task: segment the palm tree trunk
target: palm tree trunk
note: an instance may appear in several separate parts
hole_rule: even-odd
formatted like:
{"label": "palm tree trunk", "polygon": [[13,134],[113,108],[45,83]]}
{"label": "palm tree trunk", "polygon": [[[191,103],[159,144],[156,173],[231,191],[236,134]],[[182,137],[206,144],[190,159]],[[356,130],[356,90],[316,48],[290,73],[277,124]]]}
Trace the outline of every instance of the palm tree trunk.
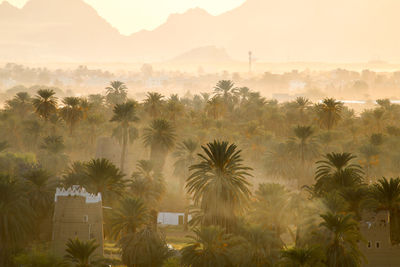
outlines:
{"label": "palm tree trunk", "polygon": [[124,167],[126,155],[127,144],[128,134],[128,127],[124,126],[123,127],[123,140],[121,156],[121,160],[120,167],[122,173],[124,171]]}

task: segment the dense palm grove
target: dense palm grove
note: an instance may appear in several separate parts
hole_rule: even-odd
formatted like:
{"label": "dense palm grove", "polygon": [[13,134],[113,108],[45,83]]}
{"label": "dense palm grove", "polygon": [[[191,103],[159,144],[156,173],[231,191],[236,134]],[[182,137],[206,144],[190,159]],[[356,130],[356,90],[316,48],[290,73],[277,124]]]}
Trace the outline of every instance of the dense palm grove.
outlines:
{"label": "dense palm grove", "polygon": [[[400,152],[395,149],[400,143],[400,106],[385,99],[378,100],[376,107],[358,114],[331,97],[315,104],[302,96],[291,102],[280,103],[266,98],[246,87],[237,88],[231,80],[221,80],[212,90],[192,97],[166,96],[150,91],[142,103],[129,98],[129,90],[123,82],[113,81],[106,89],[106,94],[59,98],[52,88],[40,87],[34,96],[21,91],[5,103],[0,115],[0,266],[102,266],[109,264],[138,266],[360,266],[365,259],[358,246],[365,241],[358,228],[364,213],[384,210],[390,213],[390,237],[392,244],[400,244],[400,179],[396,178],[400,170]],[[102,193],[105,209],[104,226],[106,239],[119,247],[119,257],[99,258],[92,254],[98,246],[95,241],[70,240],[66,245],[65,258],[53,257],[50,247],[54,194],[57,186],[69,187],[73,185],[83,185],[90,193]],[[162,229],[157,223],[157,214],[162,209],[185,211],[185,229],[193,241],[179,250],[168,246]],[[98,141],[104,137],[112,138],[119,145],[118,160],[107,159],[98,153]],[[188,223],[188,213],[193,217]]]}

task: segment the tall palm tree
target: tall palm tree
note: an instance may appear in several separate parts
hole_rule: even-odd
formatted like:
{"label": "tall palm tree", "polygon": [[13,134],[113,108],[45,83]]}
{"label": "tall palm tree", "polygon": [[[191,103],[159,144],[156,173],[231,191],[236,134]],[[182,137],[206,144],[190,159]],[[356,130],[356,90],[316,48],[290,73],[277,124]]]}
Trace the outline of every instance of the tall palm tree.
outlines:
{"label": "tall palm tree", "polygon": [[109,105],[113,106],[117,104],[121,104],[125,102],[127,97],[127,87],[124,82],[118,81],[111,81],[109,86],[107,87],[106,88],[106,100]]}
{"label": "tall palm tree", "polygon": [[85,163],[79,161],[75,161],[64,171],[61,182],[64,187],[67,188],[71,187],[74,185],[79,185],[83,187],[87,187],[86,174],[86,168]]}
{"label": "tall palm tree", "polygon": [[307,175],[307,167],[306,163],[310,163],[311,160],[315,159],[318,155],[319,146],[315,139],[313,135],[314,131],[311,126],[297,126],[294,130],[295,136],[289,139],[288,144],[288,148],[295,159],[300,159],[300,167],[297,173],[297,182],[299,189],[303,183],[305,182],[301,179],[305,179]]}
{"label": "tall palm tree", "polygon": [[232,95],[232,93],[236,90],[234,82],[230,80],[220,80],[216,85],[214,88],[214,93],[216,93],[218,95],[222,96],[225,102],[228,103],[229,99]]}
{"label": "tall palm tree", "polygon": [[329,212],[321,215],[322,220],[320,227],[326,239],[327,244],[326,251],[326,265],[329,267],[352,266],[361,266],[363,256],[358,247],[358,241],[362,239],[360,232],[358,230],[358,224],[353,218],[351,214],[344,215],[342,214],[333,214]]}
{"label": "tall palm tree", "polygon": [[184,106],[181,102],[178,96],[179,95],[174,94],[170,96],[170,97],[167,101],[165,108],[166,108],[166,112],[168,113],[168,117],[171,121],[175,123],[176,119],[181,116],[184,112]]}
{"label": "tall palm tree", "polygon": [[347,187],[355,186],[359,186],[363,181],[363,175],[364,173],[361,166],[357,164],[350,162],[357,157],[349,153],[328,153],[325,157],[325,159],[317,162],[318,165],[315,177],[316,181],[315,188],[318,193],[328,192],[332,190],[336,190],[343,189]]}
{"label": "tall palm tree", "polygon": [[210,116],[215,120],[219,119],[221,117],[225,114],[226,109],[225,106],[221,97],[217,95],[217,96],[212,97],[211,99],[207,101],[207,107],[206,105],[207,114]]}
{"label": "tall palm tree", "polygon": [[227,229],[228,232],[232,230],[235,224],[235,217],[242,212],[251,193],[249,189],[250,184],[246,178],[250,176],[249,172],[251,168],[242,164],[243,160],[241,156],[241,150],[237,150],[237,145],[226,142],[217,140],[202,147],[204,154],[198,154],[200,161],[201,162],[190,167],[191,174],[188,178],[186,187],[189,194],[193,194],[193,198],[196,204],[199,205],[204,212],[204,218],[203,225],[218,225]]}
{"label": "tall palm tree", "polygon": [[177,148],[173,155],[176,159],[175,163],[174,164],[174,174],[180,177],[180,189],[183,190],[185,180],[186,180],[189,175],[189,167],[194,164],[195,158],[195,154],[198,149],[199,146],[197,142],[191,139],[188,139],[178,144]]}
{"label": "tall palm tree", "polygon": [[200,230],[198,229],[193,230],[197,237],[190,237],[193,241],[186,247],[182,248],[181,253],[182,255],[181,262],[183,266],[199,267],[208,266],[232,266],[232,248],[235,244],[235,241],[231,235],[225,233],[224,229],[213,226],[208,227],[202,227]]}
{"label": "tall palm tree", "polygon": [[283,179],[288,180],[298,178],[293,174],[296,174],[295,168],[294,164],[287,164],[287,162],[293,161],[293,157],[290,146],[286,143],[282,143],[273,145],[271,149],[265,153],[264,157],[265,159],[265,167],[267,174],[272,176],[274,178],[279,179]]}
{"label": "tall palm tree", "polygon": [[122,172],[124,171],[124,167],[129,136],[129,126],[131,122],[136,122],[140,119],[136,116],[136,110],[135,103],[130,101],[123,104],[119,104],[115,105],[113,112],[114,112],[113,116],[110,121],[114,122],[118,122],[121,126],[123,132],[122,135],[122,141],[121,164],[120,168]]}
{"label": "tall palm tree", "polygon": [[23,175],[28,197],[31,206],[35,212],[36,216],[36,229],[35,233],[37,233],[39,238],[40,227],[44,219],[50,214],[54,199],[55,188],[56,186],[55,182],[51,180],[51,177],[48,172],[42,169],[34,169],[29,171]]}
{"label": "tall palm tree", "polygon": [[32,224],[34,215],[25,194],[24,195],[22,185],[12,178],[8,176],[0,174],[0,254],[0,266],[12,266],[11,255],[19,248],[23,247],[25,242],[32,232]]}
{"label": "tall palm tree", "polygon": [[148,92],[144,101],[144,108],[148,114],[149,114],[152,119],[156,119],[157,118],[161,115],[161,111],[164,104],[164,99],[163,101],[164,96],[159,93],[155,92]]}
{"label": "tall palm tree", "polygon": [[65,97],[62,102],[63,102],[64,106],[60,109],[60,115],[63,120],[69,125],[70,132],[70,136],[72,136],[73,132],[74,129],[76,125],[83,117],[83,113],[82,109],[80,105],[81,101],[80,98],[76,97]]}
{"label": "tall palm tree", "polygon": [[320,104],[316,105],[316,109],[320,125],[326,127],[329,132],[337,123],[338,123],[342,116],[343,103],[332,98],[326,98]]}
{"label": "tall palm tree", "polygon": [[42,89],[37,92],[37,94],[33,100],[33,105],[35,109],[36,114],[37,114],[46,121],[49,119],[50,115],[56,112],[57,110],[57,98],[53,95],[56,95],[54,91],[50,89]]}
{"label": "tall palm tree", "polygon": [[[189,167],[194,164],[195,158],[195,154],[198,148],[198,143],[188,138],[178,145],[177,149],[174,153],[174,157],[177,159],[174,164],[174,174],[180,177],[179,184],[179,188],[182,194],[184,189],[184,185],[185,181],[189,175]],[[186,207],[184,217],[184,222],[185,230],[188,230],[188,200],[186,195]]]}
{"label": "tall palm tree", "polygon": [[306,160],[311,160],[315,158],[317,156],[318,152],[318,145],[313,138],[314,131],[311,126],[302,126],[298,125],[294,130],[295,137],[290,139],[289,143],[291,147],[301,160],[303,167],[304,165]]}
{"label": "tall palm tree", "polygon": [[257,189],[255,193],[255,200],[253,203],[253,209],[251,214],[252,220],[263,227],[263,228],[268,229],[275,234],[275,239],[283,244],[283,241],[281,239],[281,235],[287,232],[289,224],[289,213],[290,215],[289,204],[290,196],[288,190],[283,186],[279,184],[260,184]]}
{"label": "tall palm tree", "polygon": [[140,160],[137,164],[136,170],[132,175],[131,191],[135,196],[143,199],[149,208],[153,209],[158,207],[160,201],[162,196],[165,191],[164,179],[161,173],[155,168],[155,164],[151,161],[144,160]]}
{"label": "tall palm tree", "polygon": [[45,153],[39,155],[39,159],[44,168],[53,173],[57,173],[65,168],[68,162],[68,156],[64,153],[65,147],[64,141],[62,136],[56,136],[52,135],[44,138],[44,139],[40,147]]}
{"label": "tall palm tree", "polygon": [[31,96],[26,92],[18,92],[14,97],[13,99],[6,101],[6,108],[11,110],[11,111],[15,112],[22,118],[23,118],[33,109]]}
{"label": "tall palm tree", "polygon": [[85,241],[81,241],[78,239],[72,240],[74,239],[69,239],[66,245],[67,245],[65,258],[71,262],[75,264],[76,267],[91,267],[98,266],[96,264],[95,257],[94,253],[99,246],[95,240]]}
{"label": "tall palm tree", "polygon": [[309,107],[312,103],[308,98],[302,97],[298,97],[294,100],[293,104],[294,108],[296,111],[298,116],[297,116],[301,123],[306,123],[308,120],[308,116],[306,112]]}
{"label": "tall palm tree", "polygon": [[121,196],[125,188],[126,181],[123,179],[124,175],[115,165],[106,159],[102,158],[100,159],[93,159],[86,164],[86,177],[87,183],[91,192],[96,194],[101,193],[103,198],[105,202],[113,200],[113,196]]}
{"label": "tall palm tree", "polygon": [[327,266],[323,263],[324,257],[323,252],[320,247],[306,247],[302,248],[292,247],[294,248],[289,248],[283,251],[281,256],[283,260],[282,262],[282,266],[287,267],[318,267]]}
{"label": "tall palm tree", "polygon": [[148,222],[149,218],[148,214],[148,210],[143,201],[139,198],[126,198],[121,201],[120,206],[116,209],[112,211],[111,217],[111,221],[112,235],[114,239],[119,240],[123,236],[127,234],[134,234],[144,225]]}
{"label": "tall palm tree", "polygon": [[176,137],[175,133],[175,129],[167,120],[163,119],[156,119],[151,122],[150,127],[145,128],[143,137],[145,146],[150,148],[150,160],[154,163],[157,170],[161,171],[164,165],[166,156],[169,151],[174,147]]}
{"label": "tall palm tree", "polygon": [[143,199],[150,212],[150,223],[156,230],[157,226],[157,222],[158,210],[160,203],[162,197],[165,191],[165,183],[161,173],[155,166],[154,162],[144,160],[140,160],[137,165],[137,170],[132,175],[131,191],[135,197],[139,197]]}
{"label": "tall palm tree", "polygon": [[385,210],[389,212],[390,224],[390,239],[392,244],[400,244],[400,178],[390,179],[383,178],[378,180],[378,183],[372,185],[371,192],[371,197],[372,205],[378,210]]}

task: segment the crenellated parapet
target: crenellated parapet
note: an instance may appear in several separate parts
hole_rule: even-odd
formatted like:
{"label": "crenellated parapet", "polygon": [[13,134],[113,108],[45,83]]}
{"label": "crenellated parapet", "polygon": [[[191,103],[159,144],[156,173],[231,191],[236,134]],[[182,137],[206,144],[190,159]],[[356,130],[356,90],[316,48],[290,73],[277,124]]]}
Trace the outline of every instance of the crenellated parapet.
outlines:
{"label": "crenellated parapet", "polygon": [[96,194],[92,194],[86,191],[86,189],[78,185],[73,185],[73,186],[67,189],[63,188],[58,188],[56,189],[55,198],[55,202],[57,202],[57,198],[61,196],[78,196],[85,197],[86,203],[98,203],[102,201],[102,198],[101,193]]}

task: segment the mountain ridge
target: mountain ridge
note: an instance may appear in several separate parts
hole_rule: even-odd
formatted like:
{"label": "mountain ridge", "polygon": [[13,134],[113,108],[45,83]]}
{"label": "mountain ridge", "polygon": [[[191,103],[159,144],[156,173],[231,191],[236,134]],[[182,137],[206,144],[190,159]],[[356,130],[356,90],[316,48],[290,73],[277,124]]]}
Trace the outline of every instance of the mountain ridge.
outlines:
{"label": "mountain ridge", "polygon": [[4,1],[0,6],[0,15],[4,14],[0,20],[0,33],[4,37],[0,41],[0,61],[12,60],[19,61],[25,60],[38,61],[58,60],[77,61],[104,61],[151,62],[167,60],[193,49],[210,46],[223,47],[232,58],[246,60],[248,51],[252,50],[259,60],[274,62],[290,61],[365,62],[373,58],[380,58],[387,61],[400,62],[400,39],[394,26],[400,23],[400,19],[396,12],[400,7],[400,1],[392,0],[374,0],[367,3],[362,0],[340,0],[322,3],[318,0],[293,1],[289,0],[274,1],[270,0],[248,0],[241,5],[220,15],[214,16],[200,8],[190,9],[183,13],[171,14],[163,24],[150,31],[144,30],[125,36],[98,14],[96,10],[82,0],[29,0],[23,8],[19,9]]}

